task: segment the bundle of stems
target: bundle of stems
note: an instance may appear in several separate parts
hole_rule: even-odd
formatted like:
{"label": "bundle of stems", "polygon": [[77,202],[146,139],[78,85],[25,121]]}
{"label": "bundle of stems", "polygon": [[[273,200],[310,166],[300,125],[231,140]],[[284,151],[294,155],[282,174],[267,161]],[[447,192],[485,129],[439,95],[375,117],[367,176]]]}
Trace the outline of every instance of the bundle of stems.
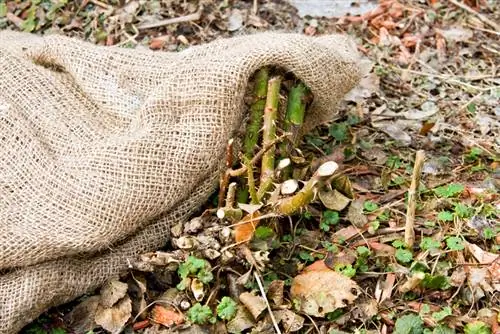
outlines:
{"label": "bundle of stems", "polygon": [[[257,207],[265,213],[273,213],[279,215],[291,215],[298,212],[314,200],[318,191],[331,177],[337,169],[337,163],[329,161],[320,166],[299,191],[298,186],[299,182],[290,179],[293,168],[290,157],[298,139],[308,105],[311,101],[312,95],[307,86],[299,80],[294,79],[291,87],[287,90],[283,76],[268,68],[262,68],[254,76],[254,87],[252,93],[252,100],[249,110],[249,118],[242,144],[242,151],[239,155],[240,168],[233,169],[233,163],[232,140],[228,143],[226,163],[227,171],[221,176],[217,217],[235,223],[247,220],[244,215],[241,204],[249,204]],[[282,95],[287,96],[286,107],[283,117],[279,115],[280,103],[283,99]],[[235,182],[229,183],[232,178],[237,178]],[[282,182],[285,187],[279,187]]]}

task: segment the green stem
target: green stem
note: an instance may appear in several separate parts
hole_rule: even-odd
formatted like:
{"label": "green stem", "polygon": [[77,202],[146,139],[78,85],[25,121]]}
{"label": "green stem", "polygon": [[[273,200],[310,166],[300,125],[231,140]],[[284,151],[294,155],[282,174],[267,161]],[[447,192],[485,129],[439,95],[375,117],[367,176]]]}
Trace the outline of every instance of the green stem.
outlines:
{"label": "green stem", "polygon": [[285,120],[285,131],[292,133],[292,143],[295,144],[300,128],[303,124],[306,107],[306,96],[308,93],[308,89],[301,81],[299,83],[293,86],[290,91],[289,94],[286,113]]}
{"label": "green stem", "polygon": [[[266,98],[269,73],[267,68],[262,68],[255,74],[255,84],[253,94],[253,98],[254,100],[250,108],[249,121],[246,131],[243,143],[243,148],[244,156],[251,160],[257,146],[259,136],[259,132],[261,128]],[[245,180],[240,180],[237,192],[237,203],[247,203],[249,195],[249,191],[244,181]]]}
{"label": "green stem", "polygon": [[[268,83],[268,89],[263,119],[263,146],[268,145],[276,139],[276,123],[278,111],[279,96],[281,81],[281,77],[272,77]],[[262,199],[271,186],[273,181],[275,154],[275,150],[273,146],[262,156],[261,166],[260,185],[257,193],[259,201]]]}
{"label": "green stem", "polygon": [[[296,144],[299,131],[303,123],[306,107],[306,96],[309,92],[307,87],[301,82],[297,83],[290,90],[288,97],[284,126],[284,131],[291,133],[291,139],[282,143],[280,146],[280,155],[283,159],[289,157],[292,146]],[[285,180],[290,178],[292,173],[292,166],[285,167],[281,173],[284,180]]]}
{"label": "green stem", "polygon": [[245,156],[243,156],[244,165],[247,167],[247,173],[248,189],[247,187],[251,200],[251,204],[258,204],[259,201],[258,198],[255,186],[255,182],[253,170],[253,166],[250,159]]}
{"label": "green stem", "polygon": [[261,128],[263,115],[266,102],[266,96],[268,87],[268,78],[269,76],[267,68],[262,68],[257,73],[255,77],[254,100],[250,108],[249,123],[246,130],[243,147],[245,156],[251,159],[257,146],[259,136],[259,132]]}

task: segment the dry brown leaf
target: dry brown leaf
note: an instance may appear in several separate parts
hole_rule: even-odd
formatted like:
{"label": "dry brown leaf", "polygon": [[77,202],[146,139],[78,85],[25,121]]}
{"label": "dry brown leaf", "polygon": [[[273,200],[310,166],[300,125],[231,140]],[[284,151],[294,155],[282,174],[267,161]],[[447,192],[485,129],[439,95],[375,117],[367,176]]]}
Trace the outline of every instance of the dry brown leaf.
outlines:
{"label": "dry brown leaf", "polygon": [[341,240],[345,241],[348,240],[357,235],[361,232],[358,228],[352,225],[349,226],[341,229],[334,234],[333,239],[334,242],[338,242]]}
{"label": "dry brown leaf", "polygon": [[339,308],[346,306],[354,301],[357,297],[359,293],[359,288],[357,284],[347,277],[334,271],[327,269],[328,270],[308,271],[303,273],[295,277],[292,282],[291,291],[292,298],[299,300],[300,304],[300,310],[309,315],[323,317],[327,313],[332,312]]}
{"label": "dry brown leaf", "polygon": [[349,207],[346,217],[347,220],[351,222],[354,226],[359,227],[364,227],[368,222],[368,220],[366,216],[363,212],[363,201],[361,200],[355,200],[357,201],[353,201]]}
{"label": "dry brown leaf", "polygon": [[96,323],[102,327],[106,330],[112,333],[119,333],[123,328],[131,316],[132,306],[131,299],[127,296],[122,299],[111,308],[106,308],[101,305],[98,306],[96,313],[95,319]]}
{"label": "dry brown leaf", "polygon": [[257,319],[261,313],[265,310],[267,306],[264,299],[249,292],[243,292],[239,297],[239,298],[241,302],[248,310],[254,318],[255,319]]}
{"label": "dry brown leaf", "polygon": [[373,242],[368,242],[368,244],[377,256],[380,256],[384,257],[389,256],[393,256],[395,255],[396,249],[393,247],[389,245],[383,243]]}
{"label": "dry brown leaf", "polygon": [[128,288],[128,284],[124,283],[117,280],[111,280],[106,283],[101,289],[100,293],[101,297],[100,303],[104,308],[108,308],[112,307],[112,306],[126,295]]}
{"label": "dry brown leaf", "polygon": [[381,303],[386,300],[390,299],[394,285],[396,276],[394,273],[388,273],[384,282],[381,281],[382,277],[377,283],[375,295],[379,303]]}
{"label": "dry brown leaf", "polygon": [[174,308],[170,307],[166,307],[156,304],[152,310],[151,315],[151,321],[160,324],[164,326],[169,327],[173,325],[179,325],[184,323],[185,319],[183,313],[177,312]]}
{"label": "dry brown leaf", "polygon": [[242,242],[246,242],[252,239],[255,229],[259,225],[260,220],[256,220],[260,215],[258,211],[250,214],[244,217],[238,225],[236,225],[234,231],[235,241],[238,243]]}
{"label": "dry brown leaf", "polygon": [[290,310],[282,310],[274,311],[273,313],[278,323],[282,323],[285,332],[295,332],[299,330],[303,327],[304,321],[305,319],[301,316]]}
{"label": "dry brown leaf", "polygon": [[97,327],[95,319],[96,312],[99,304],[100,296],[92,296],[87,298],[79,304],[73,308],[73,310],[64,317],[65,321],[74,332],[79,333],[86,333],[92,330]]}
{"label": "dry brown leaf", "polygon": [[283,302],[284,285],[285,285],[284,281],[280,280],[274,280],[269,284],[268,289],[267,295],[269,299],[273,301],[275,305],[279,306],[284,303]]}
{"label": "dry brown leaf", "polygon": [[421,272],[417,272],[407,279],[407,280],[404,284],[399,287],[399,291],[403,293],[409,292],[419,286],[422,281],[425,277],[425,274]]}
{"label": "dry brown leaf", "polygon": [[496,254],[491,253],[485,251],[475,244],[467,243],[466,246],[468,250],[480,264],[489,264],[488,269],[494,282],[500,280],[500,257]]}
{"label": "dry brown leaf", "polygon": [[453,272],[450,278],[450,284],[455,287],[457,287],[462,286],[466,279],[467,275],[466,271],[465,271],[464,267],[460,266],[458,266]]}
{"label": "dry brown leaf", "polygon": [[342,211],[350,203],[351,199],[344,195],[339,191],[335,189],[331,190],[325,189],[321,189],[318,194],[319,198],[325,207],[331,210]]}
{"label": "dry brown leaf", "polygon": [[248,309],[241,305],[239,305],[236,315],[232,320],[228,322],[226,328],[229,333],[240,333],[247,329],[251,328],[255,326],[255,322],[251,314]]}

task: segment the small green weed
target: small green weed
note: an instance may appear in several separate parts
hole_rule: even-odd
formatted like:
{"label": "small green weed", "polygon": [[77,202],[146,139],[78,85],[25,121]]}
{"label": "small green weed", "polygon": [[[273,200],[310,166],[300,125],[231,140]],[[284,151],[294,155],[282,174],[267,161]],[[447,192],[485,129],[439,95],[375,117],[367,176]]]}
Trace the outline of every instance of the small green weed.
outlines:
{"label": "small green weed", "polygon": [[216,318],[214,316],[210,308],[206,305],[202,305],[198,303],[194,305],[187,311],[187,316],[190,321],[196,324],[202,325],[210,323],[212,324],[216,322]]}

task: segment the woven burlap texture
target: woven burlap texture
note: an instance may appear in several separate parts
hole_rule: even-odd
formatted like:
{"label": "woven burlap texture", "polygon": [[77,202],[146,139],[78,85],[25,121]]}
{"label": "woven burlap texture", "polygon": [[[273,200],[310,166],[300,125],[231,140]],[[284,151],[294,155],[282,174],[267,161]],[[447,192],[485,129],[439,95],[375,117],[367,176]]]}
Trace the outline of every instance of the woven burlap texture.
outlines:
{"label": "woven burlap texture", "polygon": [[334,116],[336,103],[359,81],[357,53],[348,39],[341,36],[308,37],[295,34],[264,33],[221,40],[175,53],[98,46],[61,36],[39,36],[5,31],[0,35],[0,333],[15,333],[49,307],[69,301],[101,285],[108,279],[126,270],[128,261],[140,254],[166,245],[170,223],[186,221],[207,199],[216,186],[226,143],[244,122],[244,96],[252,74],[263,66],[275,66],[292,72],[310,87],[315,97],[311,110],[306,117],[306,130]]}

